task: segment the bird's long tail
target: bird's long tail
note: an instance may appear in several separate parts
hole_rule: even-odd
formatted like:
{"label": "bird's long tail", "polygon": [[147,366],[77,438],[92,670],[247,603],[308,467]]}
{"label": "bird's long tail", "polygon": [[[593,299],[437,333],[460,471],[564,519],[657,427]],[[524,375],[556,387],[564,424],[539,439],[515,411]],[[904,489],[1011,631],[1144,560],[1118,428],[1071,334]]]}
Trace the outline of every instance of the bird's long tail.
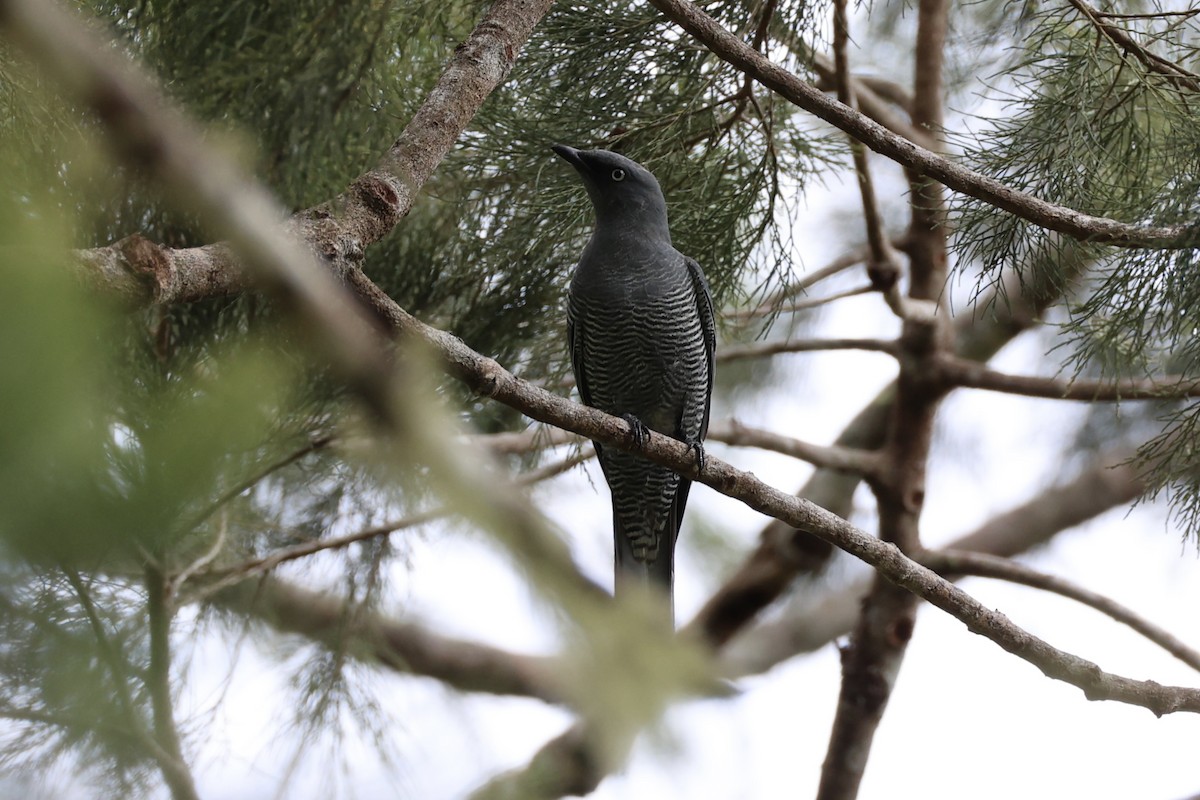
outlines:
{"label": "bird's long tail", "polygon": [[636,556],[631,539],[623,529],[620,515],[614,510],[615,593],[619,597],[631,590],[644,593],[651,592],[661,596],[667,607],[672,623],[674,619],[673,606],[674,558],[675,546],[691,481],[682,478],[679,483],[676,496],[666,523],[654,558],[650,560]]}

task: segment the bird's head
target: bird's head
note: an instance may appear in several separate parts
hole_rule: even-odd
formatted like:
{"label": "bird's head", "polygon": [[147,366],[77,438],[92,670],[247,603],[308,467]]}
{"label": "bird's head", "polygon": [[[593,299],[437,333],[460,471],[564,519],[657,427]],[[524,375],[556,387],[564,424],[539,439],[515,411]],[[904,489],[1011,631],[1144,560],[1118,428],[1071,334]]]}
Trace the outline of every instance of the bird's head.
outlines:
{"label": "bird's head", "polygon": [[610,222],[628,225],[634,223],[666,227],[666,204],[659,183],[647,169],[627,157],[605,150],[580,150],[556,143],[552,148],[555,153],[573,166],[582,178],[596,213],[598,224],[602,226]]}

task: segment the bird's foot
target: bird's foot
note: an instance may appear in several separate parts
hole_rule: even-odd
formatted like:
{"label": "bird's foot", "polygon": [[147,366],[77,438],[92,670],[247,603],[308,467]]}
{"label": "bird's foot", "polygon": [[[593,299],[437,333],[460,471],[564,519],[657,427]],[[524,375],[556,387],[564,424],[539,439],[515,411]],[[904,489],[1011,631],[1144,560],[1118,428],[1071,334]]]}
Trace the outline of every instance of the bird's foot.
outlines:
{"label": "bird's foot", "polygon": [[704,472],[706,465],[706,456],[702,442],[698,439],[686,441],[686,444],[689,451],[694,451],[696,456],[696,462],[697,472],[701,474]]}
{"label": "bird's foot", "polygon": [[633,443],[636,448],[642,448],[648,439],[650,432],[648,427],[637,417],[630,413],[625,413],[620,416],[629,425],[629,435]]}

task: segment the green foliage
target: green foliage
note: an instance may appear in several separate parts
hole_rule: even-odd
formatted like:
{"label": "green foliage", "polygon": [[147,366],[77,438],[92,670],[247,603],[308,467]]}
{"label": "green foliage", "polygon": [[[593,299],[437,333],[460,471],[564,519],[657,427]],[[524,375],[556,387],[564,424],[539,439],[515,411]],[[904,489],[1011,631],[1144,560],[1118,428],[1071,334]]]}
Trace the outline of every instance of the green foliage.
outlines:
{"label": "green foliage", "polygon": [[[224,556],[231,561],[262,542],[262,519],[283,514],[277,505],[269,515],[235,491],[325,427],[341,402],[290,332],[261,301],[215,302],[177,311],[136,314],[110,307],[76,280],[68,244],[86,245],[143,227],[173,242],[155,198],[107,164],[92,141],[90,127],[43,85],[35,71],[5,58],[0,67],[0,99],[13,113],[1,113],[0,170],[7,178],[0,196],[0,385],[0,607],[0,717],[21,721],[24,735],[0,741],[0,761],[38,772],[64,756],[73,770],[96,774],[98,794],[142,796],[156,760],[148,695],[145,596],[140,565],[149,557],[174,570],[183,569],[222,536],[233,540]],[[291,488],[281,481],[271,499],[284,506]],[[346,484],[367,491],[350,460]],[[335,514],[324,513],[321,534]]]}
{"label": "green foliage", "polygon": [[0,405],[6,410],[0,419],[0,486],[4,486],[4,501],[0,503],[0,542],[10,545],[55,546],[65,534],[64,554],[103,537],[94,527],[96,510],[107,507],[108,482],[100,478],[105,462],[103,399],[108,389],[103,382],[103,338],[107,320],[94,303],[70,278],[64,253],[49,245],[63,239],[60,229],[27,206],[9,201],[0,204],[0,252],[4,252],[3,290],[0,294],[0,360],[6,365],[4,380],[0,382]]}
{"label": "green foliage", "polygon": [[[1004,114],[989,120],[968,151],[975,167],[1017,189],[1089,214],[1145,225],[1188,223],[1196,218],[1200,188],[1200,130],[1194,122],[1200,101],[1200,82],[1177,74],[1163,74],[1160,63],[1191,64],[1197,60],[1200,28],[1192,16],[1135,16],[1112,20],[1148,50],[1146,58],[1113,41],[1067,5],[1041,4],[1035,11],[1026,6],[1021,22],[1028,32],[993,85],[993,98]],[[959,208],[955,234],[965,256],[995,279],[1002,269],[1045,270],[1084,254],[1092,262],[1064,328],[1071,345],[1068,362],[1078,373],[1114,377],[1174,374],[1185,380],[1200,376],[1199,318],[1200,280],[1193,249],[1162,251],[1065,243],[1060,236],[979,202],[966,199]],[[1142,451],[1144,462],[1159,485],[1176,484],[1176,508],[1189,528],[1200,522],[1200,464],[1188,448],[1179,446],[1196,424],[1198,409],[1191,405],[1164,412],[1165,433]]]}

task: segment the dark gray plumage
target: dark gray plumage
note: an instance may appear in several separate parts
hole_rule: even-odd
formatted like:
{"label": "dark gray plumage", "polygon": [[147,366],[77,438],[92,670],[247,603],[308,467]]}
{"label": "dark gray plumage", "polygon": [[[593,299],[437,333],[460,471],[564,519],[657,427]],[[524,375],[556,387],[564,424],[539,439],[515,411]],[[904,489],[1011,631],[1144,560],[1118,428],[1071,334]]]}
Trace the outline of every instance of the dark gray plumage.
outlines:
{"label": "dark gray plumage", "polygon": [[[596,227],[572,277],[568,306],[568,339],[577,386],[584,403],[628,420],[632,437],[640,444],[647,428],[693,445],[702,468],[702,441],[707,431],[714,370],[715,326],[710,294],[701,266],[672,247],[664,197],[657,181],[647,169],[623,156],[604,150],[583,151],[557,144],[552,149],[580,173],[595,210]],[[690,480],[638,456],[597,445],[598,457],[612,496],[617,592],[628,582],[653,584],[672,594],[675,545],[690,489]]]}

